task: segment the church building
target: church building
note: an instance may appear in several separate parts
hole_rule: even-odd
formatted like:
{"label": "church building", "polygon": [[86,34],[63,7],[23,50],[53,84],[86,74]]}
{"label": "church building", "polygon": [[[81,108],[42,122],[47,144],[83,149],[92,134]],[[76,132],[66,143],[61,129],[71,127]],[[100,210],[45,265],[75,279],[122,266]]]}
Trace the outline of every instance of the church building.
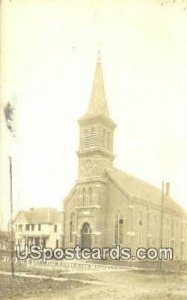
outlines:
{"label": "church building", "polygon": [[124,172],[115,168],[113,164],[115,157],[113,152],[114,134],[116,126],[109,113],[105,92],[103,78],[101,61],[98,56],[92,90],[87,113],[78,121],[80,128],[80,141],[79,148],[77,152],[79,163],[78,177],[74,186],[66,198],[64,204],[64,243],[65,247],[73,247],[79,244],[82,248],[87,247],[112,247],[119,244],[123,247],[129,247],[134,251],[139,247],[173,247],[174,253],[176,259],[184,259],[187,254],[187,220],[185,212],[169,195],[169,184],[164,192],[153,186]]}

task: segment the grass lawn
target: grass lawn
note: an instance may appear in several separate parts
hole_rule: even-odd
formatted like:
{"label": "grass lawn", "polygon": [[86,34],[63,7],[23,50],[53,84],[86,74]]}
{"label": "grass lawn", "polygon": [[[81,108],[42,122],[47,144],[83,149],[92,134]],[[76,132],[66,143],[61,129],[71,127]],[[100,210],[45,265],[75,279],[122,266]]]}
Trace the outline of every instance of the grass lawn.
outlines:
{"label": "grass lawn", "polygon": [[[50,278],[46,279],[16,277],[12,280],[10,276],[4,275],[0,275],[0,299],[5,300],[10,299],[41,300],[71,300],[97,300],[100,298],[110,300],[187,300],[187,274],[163,274],[147,272],[131,271],[87,273],[75,274],[64,274],[61,272],[53,270],[41,270],[37,269],[32,273],[50,276],[63,277],[69,279],[66,281],[55,281]],[[21,266],[17,267],[17,271],[21,271]],[[89,284],[81,280],[90,280]],[[8,266],[7,265],[3,267],[7,270]]]}
{"label": "grass lawn", "polygon": [[4,275],[0,275],[0,299],[4,300],[9,299],[29,299],[33,297],[37,299],[41,297],[45,296],[46,299],[51,298],[54,294],[65,295],[69,289],[74,289],[74,290],[79,287],[84,286],[85,285],[79,282],[73,282],[70,280],[63,282],[57,282],[50,279],[40,279],[30,278],[16,277],[12,280],[11,276]]}

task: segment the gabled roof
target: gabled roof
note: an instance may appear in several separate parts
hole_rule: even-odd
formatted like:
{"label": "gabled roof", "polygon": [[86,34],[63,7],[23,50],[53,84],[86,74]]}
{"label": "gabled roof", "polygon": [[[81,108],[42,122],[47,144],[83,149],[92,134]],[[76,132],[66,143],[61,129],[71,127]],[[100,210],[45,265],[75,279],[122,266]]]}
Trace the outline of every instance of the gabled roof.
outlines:
{"label": "gabled roof", "polygon": [[[112,169],[106,169],[106,173],[110,179],[112,179],[114,183],[116,183],[122,189],[123,189],[126,194],[134,198],[134,199],[145,200],[149,201],[149,202],[157,205],[161,205],[162,194],[161,190],[150,184],[133,176],[123,172],[115,168],[110,168]],[[169,197],[165,197],[164,206],[173,210],[184,212],[184,211],[173,199]]]}
{"label": "gabled roof", "polygon": [[18,222],[19,218],[23,218],[29,223],[27,224],[32,224],[53,223],[62,223],[63,217],[63,212],[60,212],[53,208],[37,208],[35,209],[31,209],[27,211],[19,211],[16,217],[15,218],[14,223]]}

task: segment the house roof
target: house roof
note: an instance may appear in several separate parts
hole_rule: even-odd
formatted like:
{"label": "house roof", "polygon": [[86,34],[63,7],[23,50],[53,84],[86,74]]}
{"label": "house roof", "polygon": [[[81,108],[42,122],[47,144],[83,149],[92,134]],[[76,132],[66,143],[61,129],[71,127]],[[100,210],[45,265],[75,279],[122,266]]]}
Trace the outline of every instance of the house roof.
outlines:
{"label": "house roof", "polygon": [[62,223],[63,219],[63,212],[60,212],[53,208],[38,208],[34,209],[31,209],[27,211],[19,211],[16,217],[15,218],[14,223],[16,223],[17,219],[22,215],[29,224],[33,224],[52,223]]}
{"label": "house roof", "polygon": [[[126,194],[136,199],[151,201],[149,202],[157,205],[161,205],[162,194],[161,190],[150,184],[133,176],[123,172],[115,168],[110,168],[112,169],[106,169],[106,172],[109,177],[110,178],[122,189],[126,192]],[[170,197],[165,197],[164,206],[165,207],[175,210],[183,212],[185,211]]]}
{"label": "house roof", "polygon": [[6,240],[10,240],[11,234],[10,232],[0,230],[0,239],[1,241]]}

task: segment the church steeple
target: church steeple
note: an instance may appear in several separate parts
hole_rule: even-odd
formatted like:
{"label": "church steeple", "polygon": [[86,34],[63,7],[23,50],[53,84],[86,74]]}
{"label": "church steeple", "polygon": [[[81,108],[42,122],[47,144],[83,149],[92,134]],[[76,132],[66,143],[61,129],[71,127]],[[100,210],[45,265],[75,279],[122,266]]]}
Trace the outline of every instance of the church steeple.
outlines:
{"label": "church steeple", "polygon": [[105,95],[104,83],[103,76],[101,60],[100,56],[100,52],[98,52],[98,54],[96,66],[94,79],[92,89],[89,105],[87,113],[87,115],[93,116],[98,115],[102,115],[107,116],[109,115],[108,110],[107,103]]}
{"label": "church steeple", "polygon": [[115,126],[116,126],[109,116],[106,98],[105,94],[103,76],[100,55],[98,55],[95,72],[93,83],[92,90],[87,113],[79,120],[80,130],[80,140],[79,149],[77,153],[79,158],[79,180],[98,179],[103,177],[105,172],[105,168],[111,168],[113,164],[114,157],[113,150],[113,135]]}

